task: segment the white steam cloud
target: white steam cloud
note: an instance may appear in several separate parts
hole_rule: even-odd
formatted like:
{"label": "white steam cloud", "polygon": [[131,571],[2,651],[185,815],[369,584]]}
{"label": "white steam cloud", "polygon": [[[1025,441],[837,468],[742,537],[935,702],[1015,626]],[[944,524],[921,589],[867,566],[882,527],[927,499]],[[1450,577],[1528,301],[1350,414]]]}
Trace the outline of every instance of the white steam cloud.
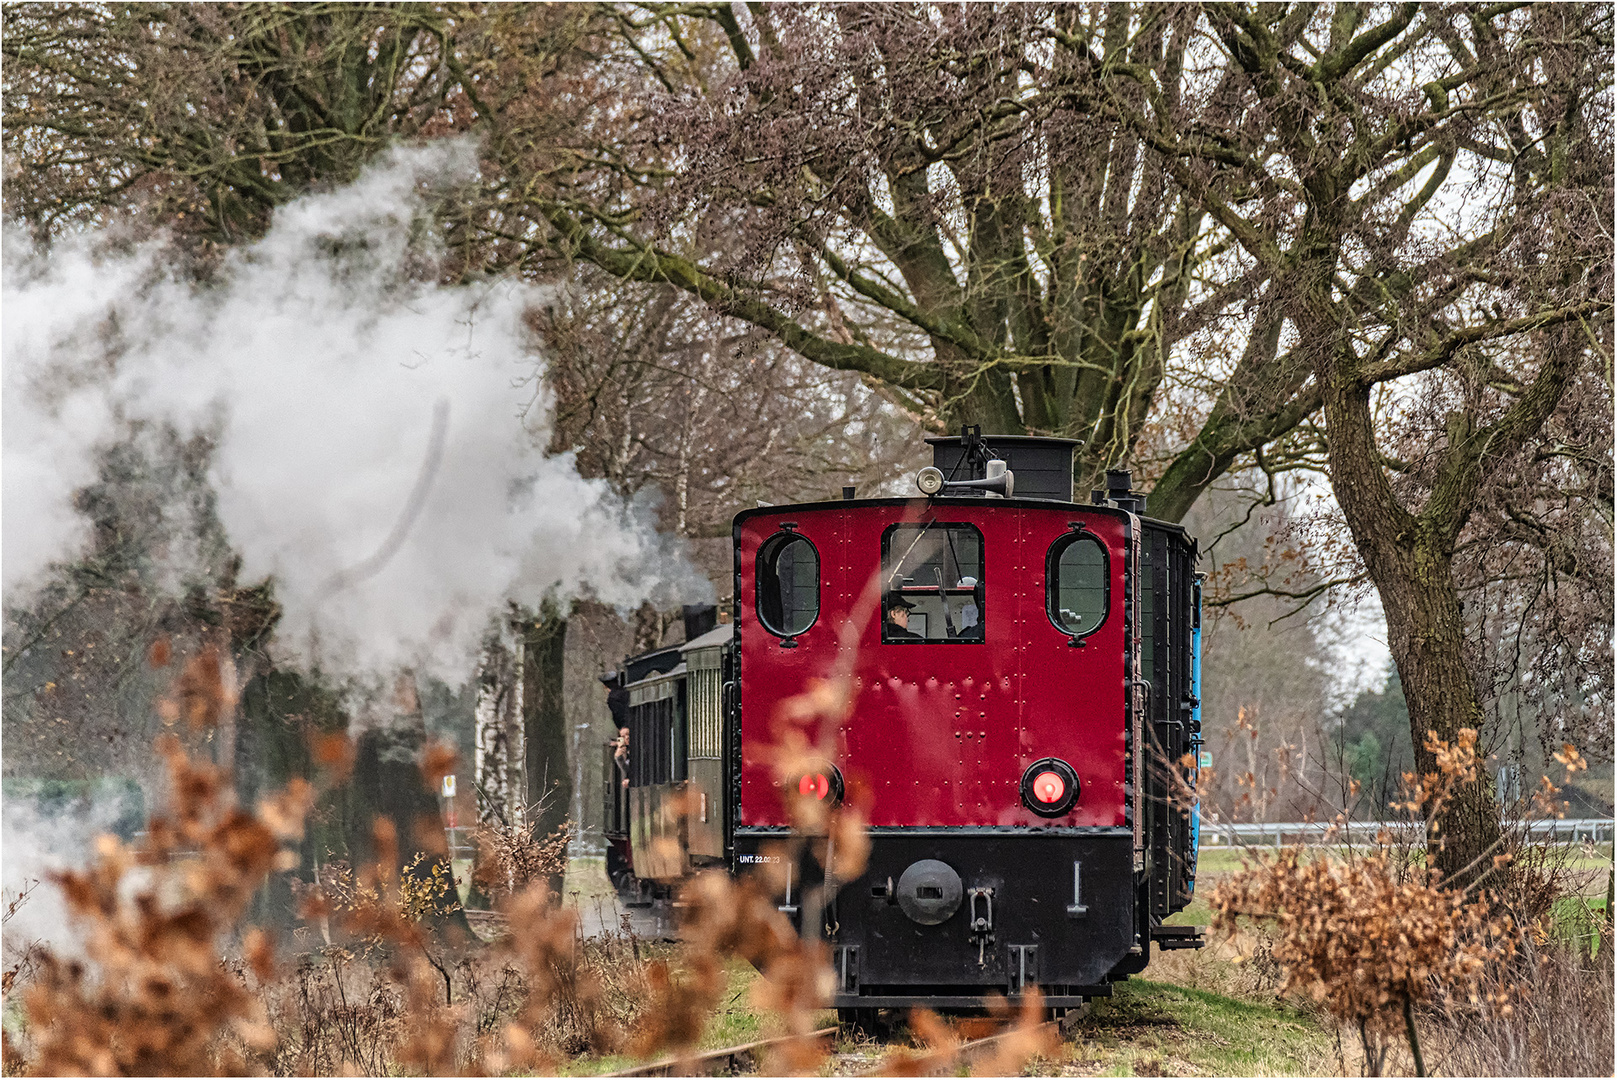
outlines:
{"label": "white steam cloud", "polygon": [[285,613],[277,637],[309,660],[352,673],[410,665],[459,681],[490,613],[509,598],[532,604],[554,586],[565,596],[587,591],[618,606],[703,597],[711,588],[635,508],[623,505],[603,483],[581,478],[569,456],[543,457],[550,421],[523,312],[543,297],[536,288],[512,280],[447,288],[408,280],[402,268],[420,250],[421,187],[468,174],[476,163],[467,143],[397,152],[344,190],[305,198],[280,210],[264,239],[230,254],[216,284],[203,288],[165,272],[157,248],[98,258],[91,243],[63,244],[44,256],[9,237],[3,288],[3,582],[9,598],[84,546],[86,523],[73,509],[72,492],[94,478],[96,453],[144,419],[215,434],[212,479],[229,539],[244,558],[243,581],[273,575]]}
{"label": "white steam cloud", "polygon": [[0,862],[0,883],[7,903],[27,892],[27,897],[6,922],[0,944],[0,960],[9,965],[19,961],[22,951],[35,944],[47,945],[60,957],[82,957],[83,940],[59,889],[51,881],[52,872],[81,869],[91,861],[97,836],[113,832],[114,826],[139,809],[137,800],[105,791],[96,798],[43,808],[30,798],[5,798],[0,816],[0,842],[4,849],[4,860]]}

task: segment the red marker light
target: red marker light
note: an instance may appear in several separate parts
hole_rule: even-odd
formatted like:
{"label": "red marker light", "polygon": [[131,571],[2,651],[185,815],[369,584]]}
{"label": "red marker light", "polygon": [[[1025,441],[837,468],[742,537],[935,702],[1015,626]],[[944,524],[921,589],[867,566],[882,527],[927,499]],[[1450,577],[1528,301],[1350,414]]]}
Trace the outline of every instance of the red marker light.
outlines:
{"label": "red marker light", "polygon": [[1047,804],[1055,804],[1063,798],[1066,790],[1066,784],[1062,777],[1054,771],[1043,771],[1036,776],[1032,783],[1032,789],[1035,797],[1041,802]]}
{"label": "red marker light", "polygon": [[800,794],[807,796],[811,795],[818,800],[824,800],[830,791],[830,784],[828,778],[823,774],[805,774],[800,780],[798,785]]}
{"label": "red marker light", "polygon": [[1058,818],[1070,813],[1079,798],[1082,787],[1079,778],[1070,765],[1058,758],[1049,757],[1036,761],[1025,770],[1020,783],[1020,796],[1023,805],[1041,818]]}

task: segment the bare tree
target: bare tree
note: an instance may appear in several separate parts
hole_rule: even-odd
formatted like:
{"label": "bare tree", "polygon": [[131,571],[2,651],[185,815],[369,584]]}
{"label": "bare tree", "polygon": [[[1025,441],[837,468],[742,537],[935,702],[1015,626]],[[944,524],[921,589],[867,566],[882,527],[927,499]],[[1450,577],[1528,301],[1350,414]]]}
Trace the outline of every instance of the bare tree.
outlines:
{"label": "bare tree", "polygon": [[[1230,242],[1170,180],[1156,152],[1135,130],[1093,107],[1099,54],[1178,87],[1196,26],[1195,10],[1176,6],[681,6],[616,7],[588,87],[611,86],[611,104],[581,117],[559,148],[528,137],[527,119],[553,84],[494,73],[473,79],[490,172],[500,176],[501,201],[469,216],[465,236],[535,268],[576,257],[626,280],[671,284],[824,367],[857,373],[934,430],[980,421],[991,431],[1060,433],[1082,440],[1080,486],[1130,457],[1181,340],[1232,312],[1262,283],[1261,269],[1249,264],[1217,288],[1207,278]],[[1238,458],[1293,427],[1310,409],[1293,380],[1275,378],[1273,337],[1260,334],[1224,374],[1236,389],[1205,409],[1194,441],[1152,494],[1152,512],[1177,520],[1202,488]]]}
{"label": "bare tree", "polygon": [[1229,475],[1197,503],[1186,523],[1203,541],[1204,581],[1202,723],[1214,770],[1206,782],[1203,803],[1210,817],[1223,820],[1288,821],[1328,818],[1341,804],[1330,774],[1333,762],[1327,721],[1332,680],[1330,625],[1316,572],[1292,542],[1302,487],[1292,483],[1271,501],[1250,486],[1251,474]]}
{"label": "bare tree", "polygon": [[[1610,93],[1611,9],[1605,6],[1400,5],[1395,7],[1219,4],[1206,7],[1206,41],[1217,74],[1170,98],[1147,70],[1120,64],[1103,73],[1109,108],[1156,149],[1180,186],[1266,271],[1291,366],[1323,406],[1332,487],[1365,568],[1381,596],[1417,748],[1429,729],[1451,742],[1462,728],[1483,727],[1485,680],[1470,655],[1456,557],[1488,518],[1478,513],[1501,478],[1549,449],[1546,432],[1576,383],[1609,397],[1612,234]],[[1499,850],[1498,810],[1484,775],[1451,798],[1433,828],[1438,864],[1456,883],[1473,881]]]}
{"label": "bare tree", "polygon": [[[547,347],[550,381],[557,398],[552,450],[576,450],[581,471],[607,478],[625,496],[654,484],[666,493],[662,516],[668,528],[686,537],[729,537],[729,518],[760,499],[781,502],[829,497],[846,484],[869,491],[893,480],[916,455],[914,424],[853,375],[834,373],[805,362],[765,334],[737,320],[716,319],[704,305],[672,287],[621,283],[585,267],[535,319]],[[728,577],[728,559],[717,570]]]}
{"label": "bare tree", "polygon": [[492,624],[484,642],[477,674],[477,694],[474,724],[474,777],[478,807],[477,820],[480,825],[521,825],[526,807],[526,786],[522,771],[526,756],[521,709],[521,681],[520,646],[507,619]]}
{"label": "bare tree", "polygon": [[344,183],[394,138],[433,134],[451,125],[449,95],[457,84],[450,50],[455,18],[431,6],[321,4],[45,4],[7,5],[3,14],[4,99],[8,213],[46,232],[68,222],[111,222],[135,215],[205,243],[236,241],[262,232],[272,209],[317,185]]}

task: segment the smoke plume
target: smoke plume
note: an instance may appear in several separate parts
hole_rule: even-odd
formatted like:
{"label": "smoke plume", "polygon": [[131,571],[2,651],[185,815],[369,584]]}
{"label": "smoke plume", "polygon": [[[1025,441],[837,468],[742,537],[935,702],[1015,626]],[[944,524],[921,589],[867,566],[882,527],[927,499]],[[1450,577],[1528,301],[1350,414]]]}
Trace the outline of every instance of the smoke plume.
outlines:
{"label": "smoke plume", "polygon": [[544,298],[537,288],[509,278],[453,288],[421,282],[415,269],[431,246],[422,192],[467,176],[476,163],[469,144],[453,143],[427,149],[401,150],[342,190],[307,197],[281,209],[264,239],[234,251],[205,287],[172,271],[159,245],[108,255],[104,237],[79,237],[42,253],[9,236],[3,290],[3,583],[12,604],[56,564],[82,553],[88,535],[73,494],[94,477],[96,454],[142,424],[164,424],[214,440],[210,479],[229,540],[243,558],[242,581],[272,577],[285,612],[276,639],[303,659],[352,674],[412,666],[459,682],[489,614],[510,599],[534,605],[548,589],[565,596],[589,593],[618,606],[696,598],[710,587],[649,524],[649,515],[579,475],[570,456],[544,457],[551,419],[525,311]]}

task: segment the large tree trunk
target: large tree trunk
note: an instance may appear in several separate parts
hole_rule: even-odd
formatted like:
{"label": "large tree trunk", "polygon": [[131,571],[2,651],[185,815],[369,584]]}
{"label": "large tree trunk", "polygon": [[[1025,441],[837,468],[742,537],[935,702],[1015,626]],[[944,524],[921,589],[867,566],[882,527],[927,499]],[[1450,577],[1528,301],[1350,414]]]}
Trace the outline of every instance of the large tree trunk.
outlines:
{"label": "large tree trunk", "polygon": [[[1376,578],[1388,624],[1389,644],[1405,693],[1418,772],[1424,775],[1438,770],[1434,756],[1425,746],[1428,731],[1452,745],[1462,729],[1481,730],[1484,714],[1472,674],[1465,663],[1462,614],[1449,556],[1431,552],[1418,539],[1405,572]],[[1428,836],[1429,860],[1453,885],[1467,887],[1479,880],[1491,866],[1492,856],[1500,853],[1501,829],[1500,812],[1486,767],[1477,768],[1474,780],[1454,783],[1432,821]]]}
{"label": "large tree trunk", "polygon": [[[398,846],[395,870],[402,870],[419,851],[428,853],[414,873],[424,880],[438,867],[452,874],[446,858],[442,816],[436,793],[429,788],[420,766],[428,739],[413,676],[404,673],[397,682],[391,708],[382,706],[380,720],[358,738],[353,776],[348,787],[346,818],[350,857],[356,867],[381,855],[373,841],[375,822],[383,817],[390,820],[396,831]],[[470,937],[470,926],[458,906],[452,914],[431,920],[440,927],[454,927]]]}
{"label": "large tree trunk", "polygon": [[[572,793],[572,782],[569,764],[569,735],[563,699],[563,665],[567,623],[555,601],[546,598],[537,617],[523,623],[522,676],[522,709],[530,812],[536,838],[548,836],[561,827],[568,818]],[[549,883],[553,893],[559,895],[562,885],[561,875],[555,875]]]}
{"label": "large tree trunk", "polygon": [[[238,800],[249,807],[295,778],[313,779],[318,771],[309,750],[312,737],[346,730],[348,721],[334,695],[299,673],[269,667],[253,676],[243,689],[231,752]],[[319,868],[335,857],[346,857],[351,843],[344,827],[341,792],[322,793],[307,821],[300,852],[299,877],[306,883],[315,883]],[[288,875],[273,874],[255,896],[247,918],[256,925],[290,928],[298,923],[297,905]]]}
{"label": "large tree trunk", "polygon": [[[1359,380],[1353,350],[1321,326],[1311,328],[1328,353],[1320,361],[1318,376],[1326,384],[1324,402],[1331,443],[1330,482],[1369,574],[1380,595],[1388,626],[1390,651],[1403,684],[1419,771],[1434,771],[1434,757],[1423,748],[1429,730],[1453,744],[1463,728],[1480,729],[1483,715],[1477,688],[1466,663],[1460,602],[1452,566],[1452,545],[1459,526],[1452,520],[1437,522],[1431,505],[1418,517],[1402,507],[1388,480],[1376,445],[1369,387]],[[1485,768],[1478,768],[1475,780],[1455,785],[1432,819],[1428,838],[1433,864],[1453,887],[1469,887],[1490,866],[1501,836],[1500,812]]]}

